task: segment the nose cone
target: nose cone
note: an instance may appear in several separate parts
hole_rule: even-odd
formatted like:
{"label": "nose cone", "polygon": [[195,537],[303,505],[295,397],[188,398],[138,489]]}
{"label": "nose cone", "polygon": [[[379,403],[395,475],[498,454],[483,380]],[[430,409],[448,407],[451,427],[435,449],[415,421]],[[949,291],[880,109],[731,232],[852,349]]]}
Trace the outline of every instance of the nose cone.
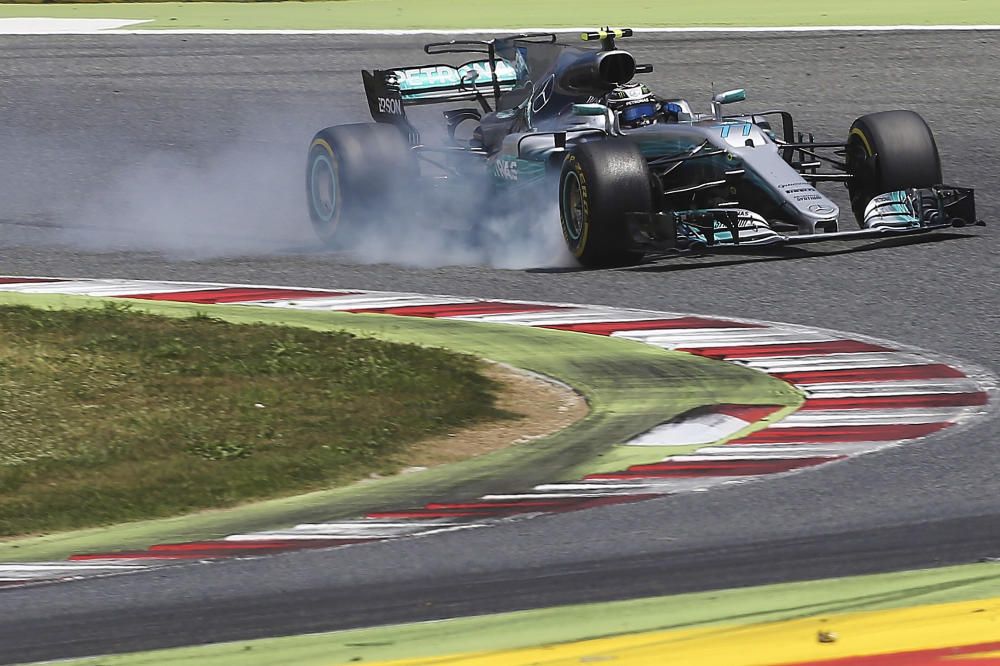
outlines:
{"label": "nose cone", "polygon": [[774,143],[770,143],[759,147],[733,147],[732,152],[742,159],[748,172],[748,177],[757,177],[762,187],[772,195],[786,217],[798,224],[800,234],[815,234],[818,229],[824,231],[836,231],[839,217],[839,207],[802,178],[803,177],[781,158]]}

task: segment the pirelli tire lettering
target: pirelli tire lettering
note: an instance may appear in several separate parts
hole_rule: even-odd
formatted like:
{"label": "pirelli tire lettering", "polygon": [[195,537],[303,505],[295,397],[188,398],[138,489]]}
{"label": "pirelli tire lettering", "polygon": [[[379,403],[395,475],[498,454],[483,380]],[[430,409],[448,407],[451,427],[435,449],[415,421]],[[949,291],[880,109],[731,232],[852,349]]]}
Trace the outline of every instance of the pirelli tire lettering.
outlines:
{"label": "pirelli tire lettering", "polygon": [[[560,189],[569,200],[561,202],[561,224],[564,237],[571,251],[578,259],[583,255],[586,248],[589,234],[590,203],[586,175],[576,156],[571,154],[567,160],[569,171],[563,178]],[[574,183],[565,183],[568,178],[576,179]],[[567,187],[575,188],[576,192],[565,191]]]}

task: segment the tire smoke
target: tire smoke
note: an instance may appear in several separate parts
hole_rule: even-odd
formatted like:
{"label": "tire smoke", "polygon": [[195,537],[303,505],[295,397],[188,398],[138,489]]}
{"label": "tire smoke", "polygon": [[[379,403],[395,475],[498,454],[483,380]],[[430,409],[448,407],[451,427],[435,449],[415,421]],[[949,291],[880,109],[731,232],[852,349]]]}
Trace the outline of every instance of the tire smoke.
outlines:
{"label": "tire smoke", "polygon": [[326,254],[335,262],[367,264],[388,263],[425,268],[458,265],[519,269],[575,265],[562,240],[555,195],[517,199],[516,205],[487,212],[471,187],[449,187],[446,211],[430,208],[389,220],[373,218],[361,228],[353,230],[351,244],[333,250],[318,242],[309,221],[304,182],[308,136],[280,136],[259,130],[241,132],[240,136],[206,154],[195,155],[182,150],[147,150],[137,157],[133,147],[126,165],[110,169],[69,205],[58,206],[51,215],[57,224],[56,243],[94,252],[152,252],[180,261],[227,257],[300,254]]}
{"label": "tire smoke", "polygon": [[477,197],[467,190],[450,188],[444,195],[449,199],[443,211],[431,205],[424,211],[415,210],[405,217],[380,218],[374,211],[364,228],[354,230],[346,245],[345,254],[358,263],[390,263],[423,268],[431,268],[450,265],[485,266],[503,269],[520,269],[575,266],[575,262],[566,247],[562,235],[554,191],[546,201],[541,192],[524,192],[516,205],[506,205],[502,199],[493,200]]}
{"label": "tire smoke", "polygon": [[87,198],[66,229],[63,240],[77,247],[94,251],[142,251],[159,253],[178,260],[293,252],[308,248],[313,239],[307,218],[297,212],[302,206],[301,166],[295,163],[296,152],[289,146],[238,141],[207,157],[197,158],[178,152],[156,151],[108,176]]}

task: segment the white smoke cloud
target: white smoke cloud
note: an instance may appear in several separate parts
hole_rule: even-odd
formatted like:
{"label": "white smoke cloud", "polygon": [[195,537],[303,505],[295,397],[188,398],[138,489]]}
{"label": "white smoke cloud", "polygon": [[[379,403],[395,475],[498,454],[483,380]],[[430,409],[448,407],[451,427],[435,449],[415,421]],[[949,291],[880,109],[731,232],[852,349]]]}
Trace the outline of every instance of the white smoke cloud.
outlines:
{"label": "white smoke cloud", "polygon": [[[157,150],[141,155],[108,175],[74,204],[74,208],[60,213],[60,242],[91,251],[139,251],[159,253],[178,260],[255,255],[328,252],[316,238],[310,225],[305,194],[305,154],[309,136],[275,137],[259,130],[240,133],[255,140],[236,138],[212,154],[201,159],[179,151]],[[458,227],[443,224],[437,211],[414,211],[412,216],[389,221],[373,219],[358,231],[350,249],[330,255],[333,260],[354,263],[391,263],[428,268],[450,265],[470,265],[517,269],[574,265],[561,237],[555,191],[546,201],[525,202],[507,211],[487,215],[478,200],[463,207],[472,214]],[[455,187],[455,197],[464,197],[462,187]]]}
{"label": "white smoke cloud", "polygon": [[374,220],[356,233],[346,253],[354,261],[361,263],[390,263],[425,268],[453,265],[485,266],[507,269],[574,266],[575,262],[566,247],[560,227],[558,208],[551,200],[547,205],[525,205],[517,210],[482,212],[465,219],[452,219],[450,223],[444,223],[429,213],[386,222]]}
{"label": "white smoke cloud", "polygon": [[304,158],[289,146],[237,141],[207,158],[196,159],[182,153],[158,150],[107,176],[106,184],[91,191],[66,229],[66,241],[89,250],[131,250],[156,252],[180,259],[287,252],[314,242],[307,216],[302,213]]}

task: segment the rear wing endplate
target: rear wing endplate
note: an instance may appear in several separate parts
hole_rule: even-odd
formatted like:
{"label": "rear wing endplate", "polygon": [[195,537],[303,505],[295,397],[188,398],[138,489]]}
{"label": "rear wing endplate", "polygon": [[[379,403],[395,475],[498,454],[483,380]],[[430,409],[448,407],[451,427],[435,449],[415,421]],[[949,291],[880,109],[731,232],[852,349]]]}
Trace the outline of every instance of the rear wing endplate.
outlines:
{"label": "rear wing endplate", "polygon": [[405,113],[403,98],[394,72],[376,70],[372,72],[362,70],[362,79],[371,115],[375,122],[395,125],[409,138],[411,145],[419,144],[419,133],[408,120]]}

